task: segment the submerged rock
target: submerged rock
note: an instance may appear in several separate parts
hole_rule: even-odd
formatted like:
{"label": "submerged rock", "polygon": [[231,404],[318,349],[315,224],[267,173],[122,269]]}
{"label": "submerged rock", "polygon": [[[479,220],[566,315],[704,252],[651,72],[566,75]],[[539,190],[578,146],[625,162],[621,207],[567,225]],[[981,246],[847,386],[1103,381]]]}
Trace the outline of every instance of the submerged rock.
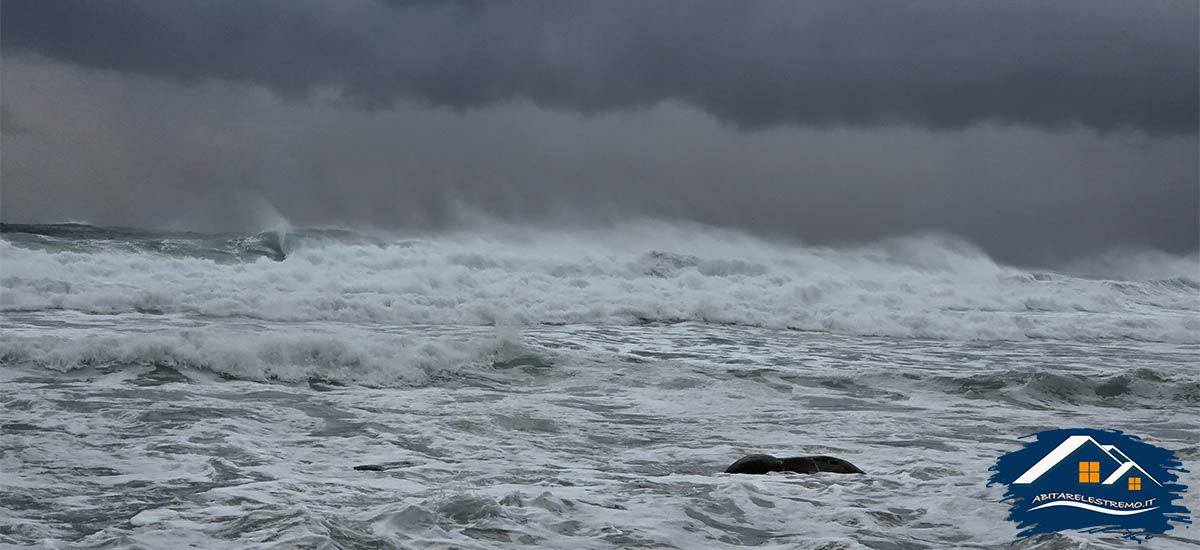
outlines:
{"label": "submerged rock", "polygon": [[404,461],[399,461],[397,462],[393,462],[378,464],[370,464],[355,466],[353,470],[362,471],[385,471],[391,469],[410,467],[416,465],[416,462]]}

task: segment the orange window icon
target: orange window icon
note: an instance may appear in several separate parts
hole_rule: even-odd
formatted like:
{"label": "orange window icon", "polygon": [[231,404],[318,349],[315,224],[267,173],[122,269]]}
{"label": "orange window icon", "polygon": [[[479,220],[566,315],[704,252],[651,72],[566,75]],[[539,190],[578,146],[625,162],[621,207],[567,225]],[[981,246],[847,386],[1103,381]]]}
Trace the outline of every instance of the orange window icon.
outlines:
{"label": "orange window icon", "polygon": [[1081,461],[1079,464],[1079,483],[1099,483],[1099,462],[1087,462]]}
{"label": "orange window icon", "polygon": [[1141,477],[1130,477],[1128,480],[1128,490],[1140,490],[1141,486]]}

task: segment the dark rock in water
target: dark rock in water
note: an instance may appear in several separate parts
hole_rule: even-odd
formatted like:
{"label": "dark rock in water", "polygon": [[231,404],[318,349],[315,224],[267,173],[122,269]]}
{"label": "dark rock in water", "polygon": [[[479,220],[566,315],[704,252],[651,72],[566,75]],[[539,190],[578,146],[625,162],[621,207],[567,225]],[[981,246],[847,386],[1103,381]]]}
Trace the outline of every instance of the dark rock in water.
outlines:
{"label": "dark rock in water", "polygon": [[362,471],[385,471],[391,469],[414,466],[417,463],[406,461],[401,461],[397,462],[393,462],[380,464],[370,464],[355,466],[353,470]]}
{"label": "dark rock in water", "polygon": [[847,461],[838,458],[825,456],[813,456],[791,457],[782,459],[769,455],[757,454],[743,457],[728,467],[724,473],[743,474],[765,474],[771,472],[781,472],[785,471],[808,474],[821,472],[842,473],[846,474],[855,473],[861,474],[865,472]]}
{"label": "dark rock in water", "polygon": [[783,471],[783,461],[771,455],[759,454],[754,455],[749,455],[738,460],[728,467],[724,473],[763,474],[776,471]]}
{"label": "dark rock in water", "polygon": [[801,471],[789,466],[789,461],[794,461],[798,460],[807,461],[814,465],[817,472],[825,472],[847,474],[864,474],[865,472],[848,461],[839,458],[827,456],[811,456],[807,457],[794,457],[784,459],[785,470],[796,471]]}

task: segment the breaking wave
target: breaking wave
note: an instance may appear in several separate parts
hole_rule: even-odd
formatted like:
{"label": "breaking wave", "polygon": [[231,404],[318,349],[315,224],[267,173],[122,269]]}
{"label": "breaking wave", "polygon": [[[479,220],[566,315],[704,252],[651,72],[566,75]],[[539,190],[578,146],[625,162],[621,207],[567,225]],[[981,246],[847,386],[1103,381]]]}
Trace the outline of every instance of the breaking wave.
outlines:
{"label": "breaking wave", "polygon": [[139,229],[98,227],[77,223],[36,225],[0,223],[0,230],[5,240],[19,246],[52,252],[103,253],[123,252],[157,254],[187,258],[204,259],[224,263],[254,261],[261,257],[282,262],[293,249],[318,247],[332,244],[383,243],[345,230],[314,229],[295,232],[280,230],[265,231],[250,235],[206,234],[189,232],[159,233]]}
{"label": "breaking wave", "polygon": [[447,234],[407,240],[375,239],[344,231],[308,230],[247,235],[161,234],[80,226],[5,226],[0,245],[0,311],[68,310],[96,314],[141,313],[296,322],[325,321],[411,325],[629,324],[688,321],[851,334],[940,339],[1020,340],[1029,338],[1075,340],[1123,339],[1200,343],[1200,266],[1194,256],[1159,261],[1171,267],[1160,277],[1140,267],[1136,278],[1101,278],[1032,271],[997,264],[968,242],[941,235],[921,235],[844,248],[781,245],[733,232],[686,225],[644,222],[603,232],[553,233],[524,230]]}
{"label": "breaking wave", "polygon": [[[1117,374],[1051,372],[1033,369],[1007,369],[985,373],[953,376],[938,374],[922,381],[947,393],[972,398],[1016,402],[1026,406],[1094,405],[1117,408],[1137,407],[1146,408],[1168,408],[1200,403],[1200,381],[1190,374],[1174,373],[1144,367],[1127,369]],[[902,384],[903,380],[896,380],[895,384]]]}
{"label": "breaking wave", "polygon": [[165,368],[190,374],[207,373],[230,379],[270,382],[323,382],[374,387],[421,385],[467,372],[529,364],[547,364],[548,359],[540,358],[512,336],[502,334],[470,338],[433,338],[345,331],[330,333],[294,330],[286,331],[233,332],[218,330],[172,331],[162,334],[126,334],[72,338],[49,336],[30,338],[0,337],[0,364],[32,365],[61,372],[82,370],[119,371],[140,368]]}

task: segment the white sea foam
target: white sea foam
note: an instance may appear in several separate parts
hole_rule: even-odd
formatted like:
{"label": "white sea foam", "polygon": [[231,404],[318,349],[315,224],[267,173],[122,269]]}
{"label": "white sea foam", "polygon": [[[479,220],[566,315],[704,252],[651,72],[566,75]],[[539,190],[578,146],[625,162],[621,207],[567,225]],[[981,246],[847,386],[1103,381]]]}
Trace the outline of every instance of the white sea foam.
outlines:
{"label": "white sea foam", "polygon": [[0,306],[4,311],[69,310],[100,314],[140,312],[279,321],[336,321],[352,323],[485,325],[565,323],[626,324],[650,321],[695,321],[852,334],[945,339],[1129,339],[1172,342],[1200,342],[1200,284],[1180,272],[1196,258],[1157,256],[1167,268],[1159,279],[1145,265],[1137,269],[1138,280],[1109,280],[1027,271],[997,264],[970,244],[950,237],[926,234],[848,248],[784,246],[728,231],[644,222],[597,234],[548,234],[516,229],[435,236],[384,245],[321,241],[290,249],[287,259],[224,263],[192,256],[123,249],[84,252],[25,248],[0,239]]}
{"label": "white sea foam", "polygon": [[[1123,429],[1178,452],[1184,462],[1196,460],[1198,284],[1185,270],[1190,258],[1156,256],[1161,262],[1118,273],[1034,272],[996,264],[968,243],[938,235],[917,236],[846,248],[788,246],[709,228],[643,224],[590,234],[539,234],[515,228],[382,242],[334,233],[161,238],[82,227],[34,237],[0,236],[0,384],[4,389],[0,466],[10,498],[0,499],[0,546],[170,547],[572,547],[769,548],[1008,546],[1016,535],[999,487],[987,487],[988,468],[1029,433],[1073,423]],[[733,459],[756,452],[838,455],[865,469],[866,476],[734,476],[720,473]],[[1049,543],[1063,548],[1124,547],[1128,541],[1071,535]],[[1195,491],[1184,502],[1195,511]]]}
{"label": "white sea foam", "polygon": [[[1196,345],[1126,342],[1111,344],[1054,342],[992,343],[856,337],[694,323],[647,327],[524,327],[520,332],[529,349],[562,351],[547,368],[493,368],[481,382],[387,388],[182,378],[169,363],[182,352],[161,355],[144,343],[145,357],[166,357],[171,370],[142,365],[115,370],[54,371],[6,365],[0,371],[5,397],[0,454],[6,497],[0,500],[0,545],[135,548],[451,547],[456,548],[755,548],[1010,547],[1017,533],[1001,488],[986,483],[997,457],[1020,448],[1024,434],[1075,423],[1125,430],[1177,453],[1186,465],[1198,459]],[[147,315],[107,327],[77,328],[89,316],[60,312],[67,319],[40,332],[67,349],[39,346],[45,358],[61,352],[69,362],[90,335],[113,334],[118,348],[185,332],[186,319]],[[342,325],[329,331],[350,344],[399,358],[409,335],[450,347],[459,340],[467,358],[505,352],[469,343],[510,339],[488,327],[452,332],[429,329],[371,335]],[[254,333],[250,323],[222,318],[201,329],[213,355],[259,352],[254,342],[296,344],[296,337],[330,324],[266,324]],[[842,456],[868,474],[730,476],[721,470],[745,454]],[[1067,533],[1047,541],[1018,542],[1023,548],[1129,548],[1119,535]],[[1152,544],[1195,538],[1181,525]],[[1196,491],[1186,491],[1182,503],[1195,511],[1200,504]],[[191,348],[188,338],[169,336],[166,343]],[[382,471],[355,470],[363,464],[388,464]],[[139,335],[157,317],[168,325]],[[37,334],[17,332],[12,339],[35,341]],[[334,371],[344,357],[324,355]],[[273,350],[261,361],[278,365]]]}
{"label": "white sea foam", "polygon": [[274,326],[267,327],[207,326],[180,330],[161,324],[149,330],[146,324],[126,321],[127,333],[95,327],[85,331],[39,328],[35,331],[11,330],[0,337],[0,364],[29,364],[64,372],[86,368],[144,366],[169,367],[188,372],[205,372],[243,380],[293,382],[320,380],[377,387],[426,384],[434,377],[449,375],[464,369],[483,368],[519,357],[526,351],[510,332],[438,335],[432,329],[408,334],[333,326],[317,327]]}

